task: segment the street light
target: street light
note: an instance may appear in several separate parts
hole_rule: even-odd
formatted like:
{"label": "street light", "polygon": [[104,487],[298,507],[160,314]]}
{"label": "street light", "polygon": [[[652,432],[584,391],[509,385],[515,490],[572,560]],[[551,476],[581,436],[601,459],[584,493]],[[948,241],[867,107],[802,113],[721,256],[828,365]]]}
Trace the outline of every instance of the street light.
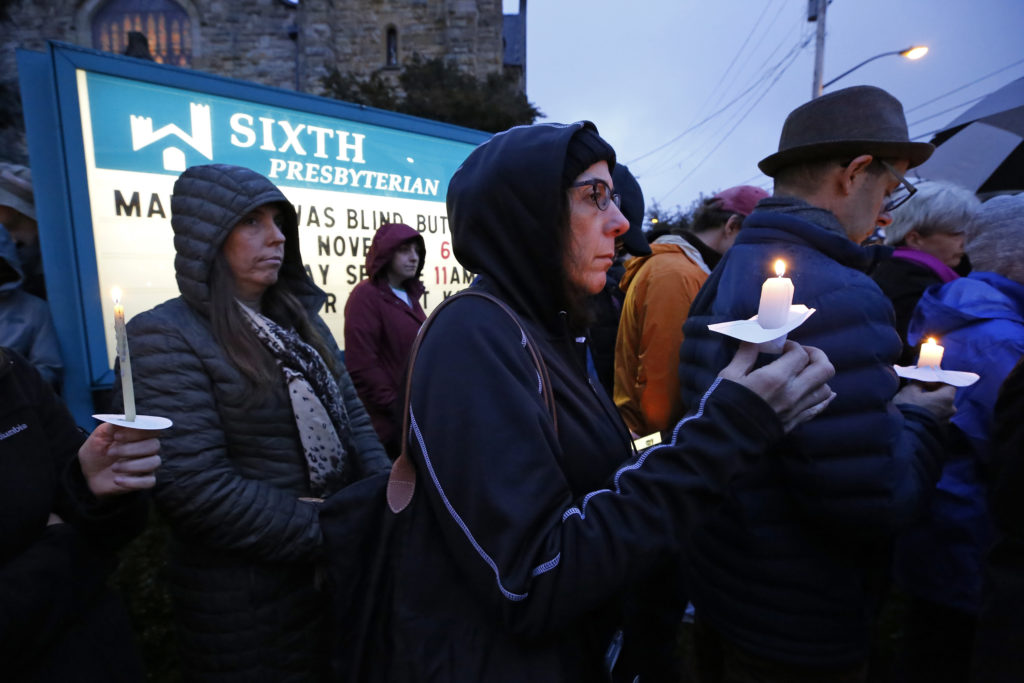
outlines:
{"label": "street light", "polygon": [[822,89],[826,88],[833,84],[837,81],[870,62],[886,56],[899,55],[911,60],[915,60],[919,59],[927,54],[929,48],[925,46],[912,46],[902,50],[885,52],[871,57],[865,60],[822,85]]}

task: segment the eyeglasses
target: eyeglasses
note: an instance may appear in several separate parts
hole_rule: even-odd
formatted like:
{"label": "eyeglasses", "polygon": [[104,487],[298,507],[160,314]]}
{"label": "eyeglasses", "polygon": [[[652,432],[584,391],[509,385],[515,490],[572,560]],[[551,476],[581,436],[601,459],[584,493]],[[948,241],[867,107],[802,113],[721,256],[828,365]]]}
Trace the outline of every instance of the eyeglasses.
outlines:
{"label": "eyeglasses", "polygon": [[917,192],[917,188],[908,181],[900,174],[887,162],[883,160],[878,160],[881,165],[893,176],[900,182],[900,186],[895,189],[886,199],[883,209],[886,213],[891,212],[906,202]]}
{"label": "eyeglasses", "polygon": [[621,208],[621,195],[612,192],[610,187],[603,179],[591,179],[573,184],[569,187],[575,188],[587,186],[591,187],[590,197],[600,211],[605,211],[608,207],[610,203],[614,203],[617,208]]}

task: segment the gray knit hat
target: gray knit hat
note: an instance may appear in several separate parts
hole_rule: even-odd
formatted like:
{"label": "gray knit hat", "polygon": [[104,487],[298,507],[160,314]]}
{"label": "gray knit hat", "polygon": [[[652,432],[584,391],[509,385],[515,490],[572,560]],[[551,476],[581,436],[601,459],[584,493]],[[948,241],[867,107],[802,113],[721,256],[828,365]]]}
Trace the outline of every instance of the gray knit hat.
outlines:
{"label": "gray knit hat", "polygon": [[1015,195],[1000,195],[984,203],[978,211],[968,230],[965,248],[975,271],[994,272],[1017,282],[1024,283],[1024,193]]}

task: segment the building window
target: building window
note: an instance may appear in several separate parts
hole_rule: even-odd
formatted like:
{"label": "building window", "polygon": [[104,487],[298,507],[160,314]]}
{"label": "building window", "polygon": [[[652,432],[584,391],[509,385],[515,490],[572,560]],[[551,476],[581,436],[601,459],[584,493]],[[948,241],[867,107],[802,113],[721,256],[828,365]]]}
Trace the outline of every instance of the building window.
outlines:
{"label": "building window", "polygon": [[150,53],[155,62],[180,66],[188,66],[192,52],[191,31],[189,16],[182,7],[172,0],[110,0],[95,13],[92,22],[93,46],[105,51],[123,54],[128,44],[129,34],[135,32],[146,36]]}
{"label": "building window", "polygon": [[386,45],[386,67],[398,67],[398,61],[397,30],[394,26],[387,28]]}

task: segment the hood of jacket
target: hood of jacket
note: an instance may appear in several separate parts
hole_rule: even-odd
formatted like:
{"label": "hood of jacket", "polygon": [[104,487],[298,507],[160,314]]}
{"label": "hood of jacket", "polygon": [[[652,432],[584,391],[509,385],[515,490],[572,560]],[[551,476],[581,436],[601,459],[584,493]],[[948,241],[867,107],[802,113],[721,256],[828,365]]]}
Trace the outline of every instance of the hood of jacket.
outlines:
{"label": "hood of jacket", "polygon": [[575,133],[585,126],[597,130],[591,122],[577,122],[572,124],[547,123],[516,127],[497,134],[474,150],[458,169],[449,183],[447,201],[454,255],[464,267],[478,274],[519,312],[530,316],[547,326],[557,325],[558,312],[565,307],[563,251],[559,236],[565,216],[566,201],[562,178],[569,142]]}
{"label": "hood of jacket", "polygon": [[[16,275],[15,279],[5,282],[0,281],[0,295],[5,295],[19,288],[24,280],[24,273],[17,252],[17,248],[14,240],[5,228],[0,224],[0,261],[2,261],[13,270]],[[0,271],[6,270],[6,267],[0,267]]]}
{"label": "hood of jacket", "polygon": [[293,207],[278,188],[267,178],[247,168],[222,164],[189,167],[175,182],[171,202],[171,221],[174,234],[176,280],[183,299],[200,311],[207,312],[210,301],[209,278],[213,262],[229,233],[251,210],[266,204],[276,204],[281,208],[282,221],[281,230],[285,237],[284,257],[278,280],[298,295],[320,293],[305,272],[299,250],[297,216]]}
{"label": "hood of jacket", "polygon": [[966,277],[959,278],[944,285],[929,287],[922,296],[913,314],[908,330],[908,343],[915,344],[924,336],[932,335],[943,336],[952,331],[986,321],[1001,320],[1024,325],[1024,285],[992,272],[973,272]]}
{"label": "hood of jacket", "polygon": [[405,224],[383,224],[376,232],[365,260],[369,279],[374,280],[380,274],[384,274],[399,246],[410,240],[416,240],[416,245],[420,258],[415,279],[419,279],[424,266],[425,254],[425,244],[421,235],[413,228]]}
{"label": "hood of jacket", "polygon": [[672,236],[671,241],[660,238],[649,246],[652,252],[651,256],[636,257],[629,259],[626,263],[626,270],[619,283],[620,290],[626,291],[645,263],[650,259],[659,254],[680,254],[691,260],[705,272],[707,272],[702,259],[696,249],[682,238],[677,236]]}

